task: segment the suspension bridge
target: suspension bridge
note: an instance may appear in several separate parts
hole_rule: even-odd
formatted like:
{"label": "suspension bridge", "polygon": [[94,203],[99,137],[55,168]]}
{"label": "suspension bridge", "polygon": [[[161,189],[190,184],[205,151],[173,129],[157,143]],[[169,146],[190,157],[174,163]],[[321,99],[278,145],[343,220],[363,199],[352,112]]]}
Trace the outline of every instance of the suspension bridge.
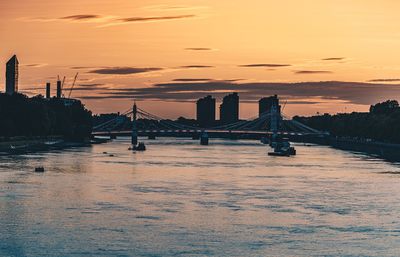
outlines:
{"label": "suspension bridge", "polygon": [[[180,122],[169,120],[148,112],[138,107],[135,103],[131,108],[120,115],[101,124],[96,125],[93,129],[92,136],[106,136],[111,138],[115,138],[119,136],[132,136],[132,144],[136,145],[138,136],[147,136],[151,139],[158,137],[192,137],[194,140],[205,134],[209,137],[214,138],[227,138],[236,139],[240,138],[251,139],[260,139],[264,137],[270,138],[274,136],[282,136],[292,140],[301,141],[301,138],[312,137],[324,137],[326,133],[312,128],[295,120],[287,118],[284,114],[278,111],[276,106],[272,107],[270,112],[264,113],[258,117],[254,117],[246,120],[242,120],[229,124],[206,128],[183,124]],[[131,117],[132,122],[127,126],[125,117]]]}

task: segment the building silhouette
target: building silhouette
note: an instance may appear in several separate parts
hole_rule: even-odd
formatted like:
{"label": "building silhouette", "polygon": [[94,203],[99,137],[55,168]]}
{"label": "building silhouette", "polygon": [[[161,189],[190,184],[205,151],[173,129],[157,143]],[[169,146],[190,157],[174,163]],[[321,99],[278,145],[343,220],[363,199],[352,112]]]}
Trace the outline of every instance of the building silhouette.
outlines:
{"label": "building silhouette", "polygon": [[58,78],[57,82],[56,95],[57,98],[61,98],[62,94],[62,84],[60,80]]}
{"label": "building silhouette", "polygon": [[274,105],[277,107],[279,115],[281,111],[281,107],[279,104],[279,99],[277,95],[273,95],[275,96],[265,97],[259,100],[259,116],[260,118],[263,114],[268,113],[271,111],[271,107]]}
{"label": "building silhouette", "polygon": [[215,121],[216,109],[215,104],[216,106],[216,100],[211,95],[207,95],[209,96],[202,98],[197,101],[197,114],[196,116],[198,124],[202,127],[210,127],[214,125]]}
{"label": "building silhouette", "polygon": [[14,55],[6,64],[6,85],[5,90],[7,94],[11,95],[18,92],[18,74],[19,76],[18,67],[19,63],[16,55]]}
{"label": "building silhouette", "polygon": [[227,124],[237,122],[239,119],[239,98],[238,93],[233,93],[224,97],[223,100],[222,104],[220,106],[220,120],[223,124]]}
{"label": "building silhouette", "polygon": [[49,99],[51,98],[51,85],[48,81],[48,83],[46,83],[46,98]]}

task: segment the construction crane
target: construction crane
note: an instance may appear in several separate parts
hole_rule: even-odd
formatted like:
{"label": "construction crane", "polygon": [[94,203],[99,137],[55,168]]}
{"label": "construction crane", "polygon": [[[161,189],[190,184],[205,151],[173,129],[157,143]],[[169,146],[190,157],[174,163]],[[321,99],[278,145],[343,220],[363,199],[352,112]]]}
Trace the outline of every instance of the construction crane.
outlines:
{"label": "construction crane", "polygon": [[[66,77],[64,76],[62,81],[61,84],[61,97],[64,98],[63,89]],[[59,77],[58,80],[60,80]]]}
{"label": "construction crane", "polygon": [[70,89],[68,96],[69,99],[71,95],[76,82],[77,78],[79,74],[80,73],[76,73],[75,77],[74,78],[73,83]]}
{"label": "construction crane", "polygon": [[283,108],[282,106],[281,111],[282,113],[285,108],[288,102],[288,101],[287,99],[284,103]]}
{"label": "construction crane", "polygon": [[61,88],[63,90],[64,85],[66,77],[64,76],[62,81]]}

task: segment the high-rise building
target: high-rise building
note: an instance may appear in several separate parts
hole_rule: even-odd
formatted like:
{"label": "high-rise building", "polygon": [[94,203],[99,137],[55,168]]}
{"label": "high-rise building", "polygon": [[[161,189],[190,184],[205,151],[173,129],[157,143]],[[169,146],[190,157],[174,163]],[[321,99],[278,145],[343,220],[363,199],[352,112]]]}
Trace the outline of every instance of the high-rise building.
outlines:
{"label": "high-rise building", "polygon": [[51,88],[51,84],[49,82],[47,83],[46,84],[46,98],[49,99],[51,98],[51,90],[50,92]]}
{"label": "high-rise building", "polygon": [[6,86],[5,90],[7,94],[11,95],[18,92],[18,67],[19,63],[16,55],[14,55],[6,64]]}
{"label": "high-rise building", "polygon": [[279,99],[277,95],[273,95],[275,96],[266,97],[259,100],[259,116],[260,118],[263,114],[268,113],[271,111],[271,107],[274,105],[277,107],[278,111],[279,114],[281,110],[281,106],[279,104]]}
{"label": "high-rise building", "polygon": [[206,97],[202,98],[197,101],[197,121],[201,127],[205,127],[204,128],[213,126],[215,122],[216,108],[215,109],[216,102],[215,98],[211,98],[213,97],[209,95]]}
{"label": "high-rise building", "polygon": [[237,122],[239,119],[239,98],[238,93],[233,93],[224,97],[223,100],[222,104],[220,106],[220,120],[223,124],[227,124]]}

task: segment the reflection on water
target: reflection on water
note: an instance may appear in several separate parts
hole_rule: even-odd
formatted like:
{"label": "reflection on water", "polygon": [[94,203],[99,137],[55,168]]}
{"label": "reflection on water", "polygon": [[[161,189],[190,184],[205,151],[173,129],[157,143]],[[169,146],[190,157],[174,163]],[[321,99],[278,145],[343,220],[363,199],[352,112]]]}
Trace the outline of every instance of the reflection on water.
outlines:
{"label": "reflection on water", "polygon": [[[292,158],[268,157],[266,147],[254,141],[212,140],[210,146],[200,146],[197,141],[186,139],[161,139],[147,142],[148,151],[137,153],[128,152],[129,139],[125,138],[106,144],[47,153],[0,157],[0,256],[286,256],[357,255],[380,256],[396,256],[400,251],[400,187],[399,166],[376,159],[319,146],[306,147],[297,145],[298,155]],[[42,174],[32,172],[35,166],[45,166],[46,172]]]}

